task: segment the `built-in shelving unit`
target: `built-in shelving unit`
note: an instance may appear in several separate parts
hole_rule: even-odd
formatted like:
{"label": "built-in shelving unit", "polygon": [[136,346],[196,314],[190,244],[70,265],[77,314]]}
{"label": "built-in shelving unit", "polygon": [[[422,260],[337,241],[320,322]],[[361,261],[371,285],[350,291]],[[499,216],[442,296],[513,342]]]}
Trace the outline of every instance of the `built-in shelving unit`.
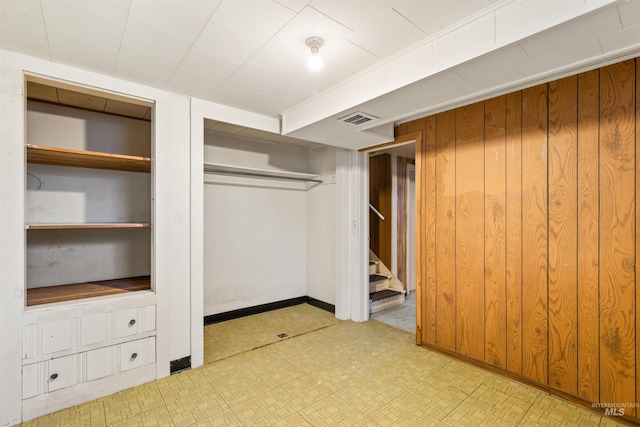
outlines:
{"label": "built-in shelving unit", "polygon": [[157,378],[156,323],[156,307],[157,299],[153,266],[154,223],[153,134],[154,101],[26,74],[24,233],[25,268],[22,325],[14,325],[21,333],[21,345],[16,347],[16,357],[21,359],[21,385],[16,392],[22,395],[22,422],[116,392]]}
{"label": "built-in shelving unit", "polygon": [[89,151],[47,146],[40,146],[27,144],[27,162],[34,163],[64,166],[89,168],[151,173],[151,162],[150,158],[145,157]]}
{"label": "built-in shelving unit", "polygon": [[[29,100],[26,153],[27,173],[39,184],[27,192],[28,205],[25,229],[27,233],[27,276],[26,305],[30,306],[151,289],[151,282],[149,272],[151,245],[151,227],[151,184],[152,160],[147,154],[151,152],[151,122],[139,119],[148,114],[149,107],[141,106],[139,99],[127,104],[122,96],[112,100],[105,94],[75,92],[39,83],[28,82],[26,91]],[[83,100],[95,100],[131,112],[137,112],[138,117],[84,108]],[[42,98],[43,93],[57,94],[57,97]],[[136,277],[122,277],[133,272]],[[138,137],[147,134],[148,141]],[[123,251],[130,255],[120,256]],[[132,264],[118,266],[123,262]]]}

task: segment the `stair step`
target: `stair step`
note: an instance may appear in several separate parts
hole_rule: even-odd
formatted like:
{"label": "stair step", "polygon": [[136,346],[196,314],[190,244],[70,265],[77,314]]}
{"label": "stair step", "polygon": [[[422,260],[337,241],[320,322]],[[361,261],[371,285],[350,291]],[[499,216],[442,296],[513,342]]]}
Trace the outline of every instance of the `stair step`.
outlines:
{"label": "stair step", "polygon": [[369,277],[369,283],[371,283],[384,280],[388,280],[389,278],[388,276],[380,274],[370,274]]}
{"label": "stair step", "polygon": [[370,299],[370,313],[372,313],[401,304],[405,302],[405,296],[403,292],[401,292],[389,289],[378,291],[379,292],[370,293],[369,297]]}
{"label": "stair step", "polygon": [[402,292],[396,291],[390,289],[386,289],[384,290],[372,293],[369,294],[370,301],[373,302],[392,297],[399,295],[402,295]]}
{"label": "stair step", "polygon": [[380,274],[370,274],[369,279],[369,293],[372,293],[386,289],[390,288],[390,277]]}

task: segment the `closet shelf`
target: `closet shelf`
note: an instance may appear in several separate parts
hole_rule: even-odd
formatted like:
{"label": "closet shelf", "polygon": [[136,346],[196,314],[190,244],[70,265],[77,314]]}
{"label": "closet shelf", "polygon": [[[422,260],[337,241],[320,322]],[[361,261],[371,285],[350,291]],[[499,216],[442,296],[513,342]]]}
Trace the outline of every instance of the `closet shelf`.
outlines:
{"label": "closet shelf", "polygon": [[88,282],[27,289],[27,306],[31,306],[94,297],[147,290],[151,290],[151,285],[150,276],[135,277],[111,280]]}
{"label": "closet shelf", "polygon": [[236,175],[263,178],[291,180],[299,181],[316,182],[320,183],[321,181],[317,179],[319,175],[305,173],[284,171],[235,166],[232,165],[209,163],[204,162],[204,173]]}
{"label": "closet shelf", "polygon": [[89,151],[71,149],[27,144],[27,163],[33,163],[88,168],[113,170],[151,173],[151,162],[150,158],[145,157]]}
{"label": "closet shelf", "polygon": [[77,223],[75,224],[35,224],[25,226],[26,230],[58,230],[81,229],[112,229],[135,228],[151,228],[151,223]]}

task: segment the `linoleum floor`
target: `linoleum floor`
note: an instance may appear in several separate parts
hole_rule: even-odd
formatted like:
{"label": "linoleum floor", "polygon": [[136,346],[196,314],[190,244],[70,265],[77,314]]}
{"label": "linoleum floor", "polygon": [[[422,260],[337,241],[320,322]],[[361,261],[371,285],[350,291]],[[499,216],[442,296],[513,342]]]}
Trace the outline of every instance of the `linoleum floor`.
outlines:
{"label": "linoleum floor", "polygon": [[516,382],[416,346],[414,334],[373,320],[361,323],[336,320],[332,314],[305,304],[209,326],[205,330],[206,365],[23,423],[28,426],[318,426],[614,426],[615,422]]}

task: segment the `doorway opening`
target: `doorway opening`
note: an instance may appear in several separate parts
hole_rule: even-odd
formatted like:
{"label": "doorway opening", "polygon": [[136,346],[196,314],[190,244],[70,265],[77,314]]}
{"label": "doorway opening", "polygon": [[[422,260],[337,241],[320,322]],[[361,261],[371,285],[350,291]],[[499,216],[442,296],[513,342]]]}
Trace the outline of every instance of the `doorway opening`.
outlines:
{"label": "doorway opening", "polygon": [[416,228],[415,141],[408,142],[373,150],[369,154],[369,255],[369,292],[370,318],[413,333],[416,331]]}

